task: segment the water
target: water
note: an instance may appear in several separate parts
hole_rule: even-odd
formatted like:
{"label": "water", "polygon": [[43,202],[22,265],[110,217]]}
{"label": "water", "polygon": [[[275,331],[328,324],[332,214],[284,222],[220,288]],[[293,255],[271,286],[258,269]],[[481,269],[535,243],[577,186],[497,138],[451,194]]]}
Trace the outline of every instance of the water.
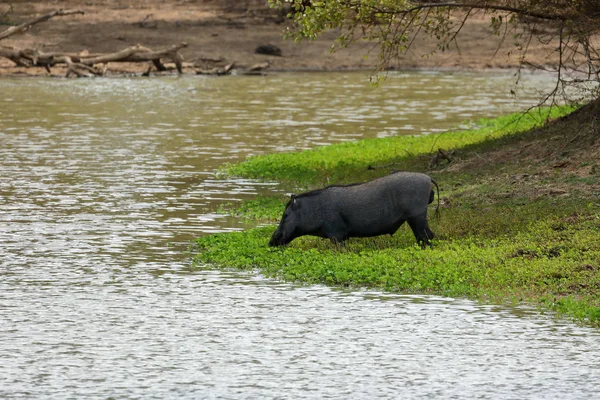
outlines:
{"label": "water", "polygon": [[301,287],[269,281],[252,274],[189,269],[188,244],[198,235],[250,228],[246,223],[216,212],[219,205],[281,190],[276,184],[239,179],[217,179],[213,172],[221,164],[268,152],[301,149],[359,138],[444,131],[468,119],[498,115],[535,104],[537,91],[553,85],[546,75],[527,76],[516,100],[509,94],[514,77],[507,73],[411,73],[390,75],[382,88],[370,87],[363,73],[291,74],[258,77],[68,80],[0,80],[0,398],[314,398],[467,397],[486,398],[590,398],[596,391],[600,335],[594,330],[552,320],[528,310],[485,306],[467,301],[424,296],[403,296],[361,291],[342,291],[321,287]]}

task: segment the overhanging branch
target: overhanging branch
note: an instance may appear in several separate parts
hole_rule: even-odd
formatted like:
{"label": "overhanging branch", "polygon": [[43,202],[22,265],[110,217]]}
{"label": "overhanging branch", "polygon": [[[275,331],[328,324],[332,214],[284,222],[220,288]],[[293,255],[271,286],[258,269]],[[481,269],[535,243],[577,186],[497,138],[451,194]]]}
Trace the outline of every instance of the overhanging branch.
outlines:
{"label": "overhanging branch", "polygon": [[[416,5],[412,7],[395,9],[383,9],[376,7],[372,7],[377,13],[392,14],[408,14],[428,9],[443,8],[466,8],[472,10],[476,9],[480,10],[497,11],[507,12],[539,19],[555,21],[567,21],[569,18],[563,15],[555,14],[547,14],[540,12],[532,11],[515,7],[491,4],[483,3],[479,2],[475,3],[459,2],[446,2],[444,3],[427,3]],[[351,7],[364,7],[364,5],[358,3],[350,2],[347,4]]]}

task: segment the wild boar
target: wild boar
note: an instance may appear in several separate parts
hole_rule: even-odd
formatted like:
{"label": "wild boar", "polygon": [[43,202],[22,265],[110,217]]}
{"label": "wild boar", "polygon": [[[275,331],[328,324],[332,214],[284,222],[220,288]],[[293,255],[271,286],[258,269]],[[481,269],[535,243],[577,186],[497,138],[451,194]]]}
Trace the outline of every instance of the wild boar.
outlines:
{"label": "wild boar", "polygon": [[429,227],[427,219],[428,204],[433,202],[435,194],[433,190],[434,184],[438,193],[438,210],[439,208],[439,188],[436,182],[426,174],[410,172],[396,172],[386,176],[362,183],[347,185],[334,185],[300,194],[291,196],[278,227],[270,239],[269,246],[279,246],[288,244],[295,238],[306,235],[328,238],[335,243],[341,243],[351,237],[369,237],[388,234],[393,235],[404,222],[408,222],[418,243],[422,245],[429,245],[434,235]]}

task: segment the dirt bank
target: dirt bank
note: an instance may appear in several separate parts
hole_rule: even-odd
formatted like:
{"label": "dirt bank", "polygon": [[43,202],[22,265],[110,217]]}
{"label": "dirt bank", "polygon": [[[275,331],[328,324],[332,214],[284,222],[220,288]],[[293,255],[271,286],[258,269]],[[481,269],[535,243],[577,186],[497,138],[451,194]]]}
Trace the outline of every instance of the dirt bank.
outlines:
{"label": "dirt bank", "polygon": [[[12,24],[18,24],[59,8],[84,10],[85,14],[54,18],[49,21],[35,26],[25,33],[14,35],[1,41],[2,46],[38,49],[45,52],[57,51],[101,53],[113,52],[138,44],[154,49],[161,49],[184,41],[190,45],[182,51],[187,73],[194,73],[194,67],[207,67],[235,62],[237,66],[247,66],[268,61],[274,70],[318,70],[373,69],[377,63],[377,50],[372,43],[356,42],[348,49],[342,49],[332,54],[330,50],[338,33],[329,32],[316,41],[299,43],[283,39],[283,34],[289,22],[277,10],[269,9],[264,1],[249,0],[243,1],[200,1],[168,0],[122,1],[104,0],[30,1],[16,0],[0,5],[0,32]],[[426,57],[434,49],[433,44],[425,38],[417,39],[411,49],[395,68],[510,68],[518,66],[518,53],[510,39],[503,43],[492,31],[486,18],[478,17],[467,23],[459,36],[460,48]],[[48,75],[43,68],[20,68],[8,59],[0,58],[0,75],[30,74]],[[552,64],[553,60],[548,58],[549,46],[532,42],[529,53],[530,61],[542,64]],[[271,43],[281,48],[282,56],[259,55],[255,53],[256,46]],[[111,65],[111,69],[123,71],[140,72],[148,70],[148,63],[127,65]],[[59,74],[61,70],[55,69],[53,73]]]}

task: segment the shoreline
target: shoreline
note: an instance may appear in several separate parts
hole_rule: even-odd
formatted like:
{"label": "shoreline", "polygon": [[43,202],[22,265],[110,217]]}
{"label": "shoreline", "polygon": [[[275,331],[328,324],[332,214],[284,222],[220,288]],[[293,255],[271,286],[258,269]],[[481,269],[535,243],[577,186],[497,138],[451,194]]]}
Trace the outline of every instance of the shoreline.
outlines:
{"label": "shoreline", "polygon": [[[393,163],[394,169],[427,172],[441,185],[441,217],[430,226],[437,236],[433,248],[423,249],[415,245],[410,229],[400,229],[395,235],[364,239],[350,239],[347,246],[337,247],[323,239],[307,236],[299,238],[284,248],[274,250],[266,246],[289,198],[265,197],[251,200],[228,211],[233,215],[257,222],[257,227],[247,231],[210,235],[196,239],[195,268],[229,268],[260,271],[265,276],[292,282],[347,287],[367,287],[391,292],[435,294],[467,298],[500,304],[527,304],[591,326],[600,326],[600,236],[600,203],[590,200],[600,193],[600,164],[597,160],[600,144],[594,125],[600,102],[596,101],[575,110],[567,107],[526,114],[517,113],[489,120],[478,130],[408,137],[369,139],[326,146],[300,152],[268,154],[224,167],[222,173],[246,178],[276,180],[292,188],[313,189],[331,184],[365,181],[387,174],[385,170],[371,170],[369,165]],[[431,153],[436,147],[453,151],[452,162],[431,166]],[[413,151],[399,158],[397,150],[410,146]]]}
{"label": "shoreline", "polygon": [[214,75],[197,73],[192,66],[184,66],[184,72],[179,74],[174,67],[167,71],[154,71],[148,74],[145,68],[127,68],[119,70],[109,70],[107,75],[73,78],[66,77],[67,68],[62,67],[54,68],[61,73],[49,73],[42,67],[4,67],[0,66],[0,79],[7,78],[41,78],[64,79],[86,79],[109,78],[131,78],[135,77],[148,78],[186,76],[202,76],[220,78],[227,76],[267,76],[271,73],[283,74],[288,73],[327,73],[364,72],[371,76],[390,73],[417,72],[462,73],[516,73],[520,71],[527,74],[554,75],[553,73],[539,69],[531,68],[520,68],[512,66],[487,68],[466,67],[436,67],[418,66],[399,68],[392,68],[380,71],[373,68],[363,67],[349,67],[327,68],[305,67],[279,68],[267,69],[261,74],[245,74],[243,69],[238,70],[234,68],[232,73],[225,75]]}
{"label": "shoreline", "polygon": [[[82,10],[85,14],[59,17],[34,26],[25,32],[13,35],[0,41],[0,45],[20,49],[38,50],[44,53],[66,52],[72,54],[112,54],[138,44],[156,51],[184,42],[188,45],[180,50],[186,70],[221,68],[232,63],[243,69],[262,63],[270,63],[269,71],[332,71],[377,70],[379,51],[376,43],[356,39],[348,48],[337,48],[336,40],[342,32],[338,30],[327,31],[314,40],[298,42],[282,37],[291,23],[277,11],[257,2],[241,2],[233,6],[228,2],[219,1],[199,4],[174,0],[161,1],[150,0],[137,4],[106,0],[92,4],[82,0],[68,0],[60,3],[63,8]],[[452,47],[444,52],[435,52],[436,43],[424,35],[418,36],[413,43],[413,47],[390,65],[390,71],[419,69],[434,70],[456,69],[465,70],[508,69],[518,68],[520,64],[519,54],[511,40],[504,40],[495,36],[488,18],[476,13],[463,27],[458,37],[460,49]],[[44,14],[56,10],[58,6],[35,0],[28,2],[17,2],[9,9],[0,5],[0,15],[6,12],[5,25],[0,25],[0,32],[9,27],[8,23],[16,24],[31,20]],[[542,66],[556,65],[555,43],[531,43],[526,61]],[[49,76],[44,69],[26,70],[16,67],[7,58],[0,58],[0,76]],[[146,62],[128,66],[124,64],[118,65],[119,74],[141,74],[149,70]],[[262,45],[273,45],[281,50],[280,56],[257,54],[256,49]]]}

